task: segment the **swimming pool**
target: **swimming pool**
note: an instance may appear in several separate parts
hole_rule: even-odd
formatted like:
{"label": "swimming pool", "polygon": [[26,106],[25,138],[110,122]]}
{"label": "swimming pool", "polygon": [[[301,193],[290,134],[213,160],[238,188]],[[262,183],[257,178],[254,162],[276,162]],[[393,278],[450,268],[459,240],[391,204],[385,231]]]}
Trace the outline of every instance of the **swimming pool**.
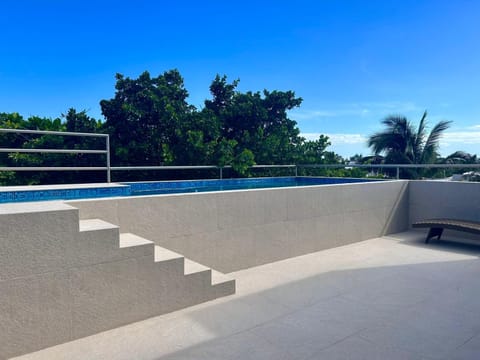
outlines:
{"label": "swimming pool", "polygon": [[141,195],[166,194],[200,192],[236,190],[245,189],[254,189],[284,187],[291,187],[334,184],[353,183],[371,181],[370,179],[341,178],[304,177],[279,177],[275,178],[258,178],[236,179],[210,180],[169,181],[155,182],[142,182],[124,183],[130,187],[132,196]]}
{"label": "swimming pool", "polygon": [[22,202],[56,200],[89,199],[125,196],[139,196],[163,194],[174,194],[198,192],[219,191],[287,187],[356,183],[376,181],[380,180],[349,178],[300,177],[279,177],[275,178],[256,178],[238,179],[204,180],[163,181],[149,182],[135,182],[108,184],[59,185],[52,185],[13,187],[0,188],[0,203]]}

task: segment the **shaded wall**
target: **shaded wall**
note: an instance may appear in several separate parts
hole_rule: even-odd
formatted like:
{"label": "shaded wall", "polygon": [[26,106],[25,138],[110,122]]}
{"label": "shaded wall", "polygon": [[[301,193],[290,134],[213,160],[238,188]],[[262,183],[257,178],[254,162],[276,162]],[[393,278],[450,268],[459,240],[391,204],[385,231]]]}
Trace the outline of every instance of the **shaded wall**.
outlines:
{"label": "shaded wall", "polygon": [[149,196],[109,199],[70,201],[69,204],[79,208],[81,219],[100,218],[120,226],[120,231],[134,233],[222,272],[229,272],[363,240],[408,229],[408,181],[386,181],[380,182],[237,191]]}
{"label": "shaded wall", "polygon": [[[428,181],[423,180],[421,181],[410,181],[409,202],[409,223],[411,224],[417,221],[434,218],[444,218],[477,221],[480,221],[480,184],[474,182]],[[441,238],[458,238],[460,234],[456,231],[449,230],[445,230]],[[478,235],[461,232],[461,238],[470,238],[478,240]]]}
{"label": "shaded wall", "polygon": [[478,221],[480,221],[480,183],[466,182],[427,181],[424,180],[420,181],[410,181],[409,203],[410,205],[410,223],[421,220],[432,218],[451,218]]}

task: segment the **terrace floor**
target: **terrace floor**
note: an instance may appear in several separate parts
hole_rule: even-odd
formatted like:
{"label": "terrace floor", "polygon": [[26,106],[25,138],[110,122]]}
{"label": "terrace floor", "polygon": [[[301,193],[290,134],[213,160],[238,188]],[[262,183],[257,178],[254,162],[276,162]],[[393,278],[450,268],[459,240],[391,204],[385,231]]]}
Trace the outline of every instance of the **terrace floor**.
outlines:
{"label": "terrace floor", "polygon": [[424,232],[404,232],[277,262],[233,273],[237,281],[237,294],[176,312],[153,318],[23,356],[18,359],[210,359],[460,359],[480,359],[480,246],[457,243],[446,240],[423,245]]}

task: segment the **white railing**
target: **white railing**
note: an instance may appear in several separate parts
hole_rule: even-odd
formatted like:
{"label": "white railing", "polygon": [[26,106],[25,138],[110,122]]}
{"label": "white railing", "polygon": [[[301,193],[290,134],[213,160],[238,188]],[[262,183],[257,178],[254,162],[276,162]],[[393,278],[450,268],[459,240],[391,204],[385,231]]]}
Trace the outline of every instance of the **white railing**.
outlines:
{"label": "white railing", "polygon": [[[100,137],[105,139],[105,150],[87,149],[42,149],[8,148],[0,148],[0,153],[54,153],[77,154],[83,153],[88,154],[102,154],[106,155],[106,165],[97,167],[80,167],[76,166],[54,167],[31,166],[17,167],[0,167],[0,171],[99,171],[106,170],[107,182],[111,183],[111,171],[118,171],[162,170],[186,170],[215,169],[219,170],[219,178],[223,179],[223,169],[231,168],[231,166],[204,165],[196,166],[111,166],[110,161],[110,143],[108,134],[88,133],[54,131],[11,129],[0,129],[0,133],[25,133],[43,135],[74,136],[83,137]],[[431,168],[441,168],[446,169],[459,168],[466,169],[464,168],[480,169],[480,164],[288,164],[284,165],[254,165],[249,168],[256,169],[281,168],[293,168],[297,177],[300,168],[354,168],[377,169],[396,169],[396,178],[399,179],[400,169]]]}
{"label": "white railing", "polygon": [[106,166],[98,167],[78,167],[74,166],[66,167],[34,167],[30,166],[20,167],[0,167],[0,171],[92,171],[105,170],[107,175],[107,183],[111,182],[110,149],[109,134],[87,133],[73,132],[53,131],[35,130],[13,129],[0,129],[0,133],[10,133],[44,135],[70,136],[85,137],[100,137],[105,139],[105,150],[81,149],[36,149],[14,148],[0,148],[0,152],[7,153],[53,153],[76,154],[84,153],[87,154],[106,154]]}
{"label": "white railing", "polygon": [[[111,171],[126,171],[149,170],[185,170],[192,169],[190,170],[211,169],[217,169],[219,172],[219,179],[223,179],[223,170],[232,168],[232,166],[203,165],[197,166],[125,166],[111,167]],[[295,176],[297,176],[297,165],[289,164],[287,165],[255,165],[248,167],[253,169],[258,168],[295,168]]]}

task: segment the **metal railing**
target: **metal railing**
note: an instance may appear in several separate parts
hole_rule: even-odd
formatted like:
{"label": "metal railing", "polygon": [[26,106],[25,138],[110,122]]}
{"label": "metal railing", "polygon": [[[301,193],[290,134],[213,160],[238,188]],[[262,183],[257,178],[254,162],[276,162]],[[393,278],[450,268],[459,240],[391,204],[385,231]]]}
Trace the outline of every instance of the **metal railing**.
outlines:
{"label": "metal railing", "polygon": [[[77,166],[68,166],[62,167],[44,166],[0,167],[0,171],[102,171],[106,171],[107,183],[111,183],[111,171],[118,171],[162,170],[186,170],[217,169],[219,173],[219,178],[223,179],[223,170],[233,168],[229,166],[204,165],[196,166],[111,166],[110,159],[110,143],[108,134],[88,133],[54,131],[34,130],[12,129],[0,129],[0,133],[8,133],[48,135],[88,137],[99,137],[105,139],[105,150],[87,149],[50,149],[0,148],[0,153],[51,153],[78,154],[82,153],[87,154],[101,154],[106,155],[106,165],[97,167]],[[315,168],[325,169],[334,168],[340,169],[345,168],[384,169],[396,169],[396,178],[399,179],[400,175],[400,169],[433,168],[453,169],[456,168],[463,169],[467,168],[480,169],[480,164],[288,164],[284,165],[252,165],[250,169],[289,168],[293,169],[297,177],[300,169]]]}
{"label": "metal railing", "polygon": [[106,166],[98,167],[78,167],[74,166],[66,167],[34,167],[30,166],[18,167],[0,167],[0,171],[94,171],[105,170],[107,175],[107,183],[111,182],[110,149],[109,134],[70,132],[56,131],[34,130],[12,129],[0,129],[0,133],[13,133],[24,134],[47,135],[67,136],[88,137],[98,137],[105,138],[105,150],[83,149],[46,149],[4,148],[0,148],[0,153],[49,153],[78,154],[82,153],[89,154],[106,154]]}
{"label": "metal railing", "polygon": [[[460,169],[472,168],[473,169],[480,169],[480,164],[288,164],[286,165],[254,165],[249,167],[250,169],[289,168],[294,169],[295,176],[298,176],[299,170],[302,169],[314,168],[327,169],[347,169],[351,168],[372,169],[396,169],[396,179],[400,179],[400,169],[430,168],[451,169],[455,168]],[[183,170],[216,169],[219,171],[219,179],[223,179],[223,169],[232,169],[232,166],[226,166],[222,167],[214,165],[204,165],[200,166],[129,166],[111,167],[111,171],[125,171],[148,170]]]}
{"label": "metal railing", "polygon": [[480,164],[308,164],[304,165],[295,165],[299,168],[352,168],[383,169],[396,169],[396,179],[399,179],[400,169],[410,169],[423,168],[427,169],[431,168],[450,169],[455,169],[453,168],[462,169],[469,168],[476,169],[480,169]]}
{"label": "metal railing", "polygon": [[[187,170],[216,169],[219,171],[219,179],[223,179],[223,169],[232,169],[232,166],[202,165],[197,166],[116,166],[118,167],[112,166],[110,171],[127,171],[150,170]],[[272,168],[295,168],[295,177],[298,174],[297,169],[298,165],[289,164],[287,165],[255,165],[248,167],[253,169]]]}

